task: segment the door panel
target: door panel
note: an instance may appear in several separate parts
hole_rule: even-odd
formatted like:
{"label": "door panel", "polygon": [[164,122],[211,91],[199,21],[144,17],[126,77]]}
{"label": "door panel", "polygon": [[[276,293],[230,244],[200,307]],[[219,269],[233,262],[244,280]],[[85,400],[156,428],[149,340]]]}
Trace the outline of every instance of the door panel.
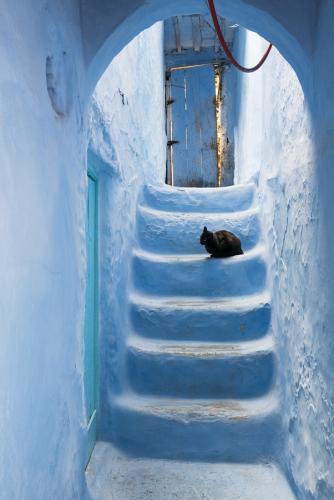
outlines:
{"label": "door panel", "polygon": [[169,98],[172,103],[169,115],[171,122],[169,129],[170,141],[178,141],[170,146],[172,150],[170,154],[173,173],[173,185],[178,186],[217,186],[217,133],[215,99],[215,73],[213,65],[204,66],[173,70],[170,77],[169,86]]}
{"label": "door panel", "polygon": [[97,277],[97,240],[96,236],[97,204],[97,184],[96,179],[92,176],[88,174],[88,193],[86,219],[87,268],[86,306],[85,317],[85,373],[84,378],[86,409],[86,414],[88,430],[88,435],[87,458],[89,458],[96,439],[96,374],[97,370],[96,363],[96,349],[97,351],[96,333],[97,319],[96,321]]}

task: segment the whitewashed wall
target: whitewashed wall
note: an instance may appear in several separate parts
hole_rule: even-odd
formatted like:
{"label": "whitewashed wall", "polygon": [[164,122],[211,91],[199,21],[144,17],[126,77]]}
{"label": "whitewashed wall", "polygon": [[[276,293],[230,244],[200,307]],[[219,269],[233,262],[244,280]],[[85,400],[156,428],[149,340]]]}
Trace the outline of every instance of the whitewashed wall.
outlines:
{"label": "whitewashed wall", "polygon": [[[2,186],[0,201],[0,280],[0,498],[6,500],[84,499],[85,495],[84,471],[86,424],[83,395],[83,336],[86,269],[85,238],[87,128],[84,110],[85,61],[82,54],[79,10],[76,2],[31,0],[4,0],[1,5],[0,26],[0,163]],[[162,176],[164,164],[162,99],[163,95],[159,27],[144,35],[119,57],[96,93],[92,125],[95,148],[107,163],[106,188],[102,193],[106,200],[103,223],[104,235],[112,231],[113,246],[105,249],[106,281],[111,292],[111,302],[124,281],[123,259],[131,244],[136,194],[142,182]],[[53,98],[59,113],[52,107],[47,87],[46,58],[52,59],[50,81],[55,85]],[[121,295],[108,312],[116,323]],[[125,92],[127,104],[123,106],[118,88]],[[101,130],[94,132],[94,121]],[[113,322],[106,326],[113,332]]]}
{"label": "whitewashed wall", "polygon": [[[0,27],[0,166],[2,186],[0,201],[0,273],[1,279],[0,304],[0,499],[33,499],[83,498],[84,439],[84,415],[82,382],[82,344],[85,273],[84,210],[86,182],[84,171],[85,157],[80,90],[84,65],[80,45],[80,20],[76,6],[65,1],[47,2],[40,0],[3,0],[1,4]],[[59,62],[65,50],[71,60],[69,70],[73,78],[67,116],[58,116],[51,105],[46,84],[46,58],[53,57]]]}
{"label": "whitewashed wall", "polygon": [[[236,175],[239,182],[258,181],[260,202],[271,264],[271,281],[273,297],[273,325],[280,356],[280,384],[286,441],[282,449],[282,463],[297,487],[299,498],[333,499],[334,475],[332,456],[334,445],[332,418],[333,414],[332,403],[333,385],[329,374],[333,373],[332,336],[333,326],[329,320],[327,312],[331,294],[325,283],[324,272],[328,264],[325,254],[327,243],[323,244],[330,229],[319,207],[319,200],[324,196],[324,189],[319,184],[323,167],[317,156],[315,131],[316,121],[312,108],[312,101],[308,102],[293,70],[275,48],[262,69],[256,73],[239,77],[240,114],[236,136]],[[254,64],[265,50],[267,43],[254,34],[242,32],[240,52],[246,65]]]}
{"label": "whitewashed wall", "polygon": [[92,99],[90,129],[90,150],[89,159],[97,168],[99,174],[100,198],[100,282],[101,286],[100,303],[100,348],[100,435],[101,439],[110,433],[112,422],[110,414],[110,400],[118,389],[122,371],[122,354],[123,342],[128,331],[127,318],[127,290],[128,278],[131,262],[131,253],[136,243],[136,216],[137,198],[143,185],[147,183],[163,183],[166,175],[166,150],[164,90],[163,39],[163,23],[158,23],[134,39],[113,61],[99,82]]}

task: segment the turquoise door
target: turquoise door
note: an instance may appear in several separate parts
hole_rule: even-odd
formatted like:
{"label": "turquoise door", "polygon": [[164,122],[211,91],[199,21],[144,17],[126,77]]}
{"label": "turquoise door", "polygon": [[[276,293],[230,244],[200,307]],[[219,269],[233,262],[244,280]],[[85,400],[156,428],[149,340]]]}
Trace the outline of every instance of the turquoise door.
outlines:
{"label": "turquoise door", "polygon": [[97,182],[95,177],[90,172],[88,175],[88,190],[86,224],[87,262],[87,278],[86,299],[85,322],[85,374],[84,378],[86,407],[87,429],[88,440],[87,447],[87,462],[89,459],[96,440],[96,407],[97,351]]}

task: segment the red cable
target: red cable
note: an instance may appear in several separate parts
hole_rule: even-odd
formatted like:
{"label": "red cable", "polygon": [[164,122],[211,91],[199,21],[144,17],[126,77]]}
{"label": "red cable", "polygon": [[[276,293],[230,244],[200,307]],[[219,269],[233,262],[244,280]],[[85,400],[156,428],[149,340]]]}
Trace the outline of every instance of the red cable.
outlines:
{"label": "red cable", "polygon": [[244,67],[238,63],[231,52],[223,35],[218,19],[214,3],[214,0],[208,0],[209,7],[214,26],[220,42],[228,58],[234,66],[238,69],[243,72],[248,73],[254,72],[260,68],[266,60],[272,48],[272,44],[270,43],[267,50],[261,59],[258,64],[253,67],[249,68]]}

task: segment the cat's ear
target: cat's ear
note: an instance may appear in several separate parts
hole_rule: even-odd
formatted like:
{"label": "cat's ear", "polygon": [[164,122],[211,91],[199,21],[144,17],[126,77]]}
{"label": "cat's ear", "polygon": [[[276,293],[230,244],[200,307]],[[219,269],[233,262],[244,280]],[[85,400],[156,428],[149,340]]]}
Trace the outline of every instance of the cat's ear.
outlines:
{"label": "cat's ear", "polygon": [[203,231],[205,233],[207,232],[207,228],[205,225]]}

